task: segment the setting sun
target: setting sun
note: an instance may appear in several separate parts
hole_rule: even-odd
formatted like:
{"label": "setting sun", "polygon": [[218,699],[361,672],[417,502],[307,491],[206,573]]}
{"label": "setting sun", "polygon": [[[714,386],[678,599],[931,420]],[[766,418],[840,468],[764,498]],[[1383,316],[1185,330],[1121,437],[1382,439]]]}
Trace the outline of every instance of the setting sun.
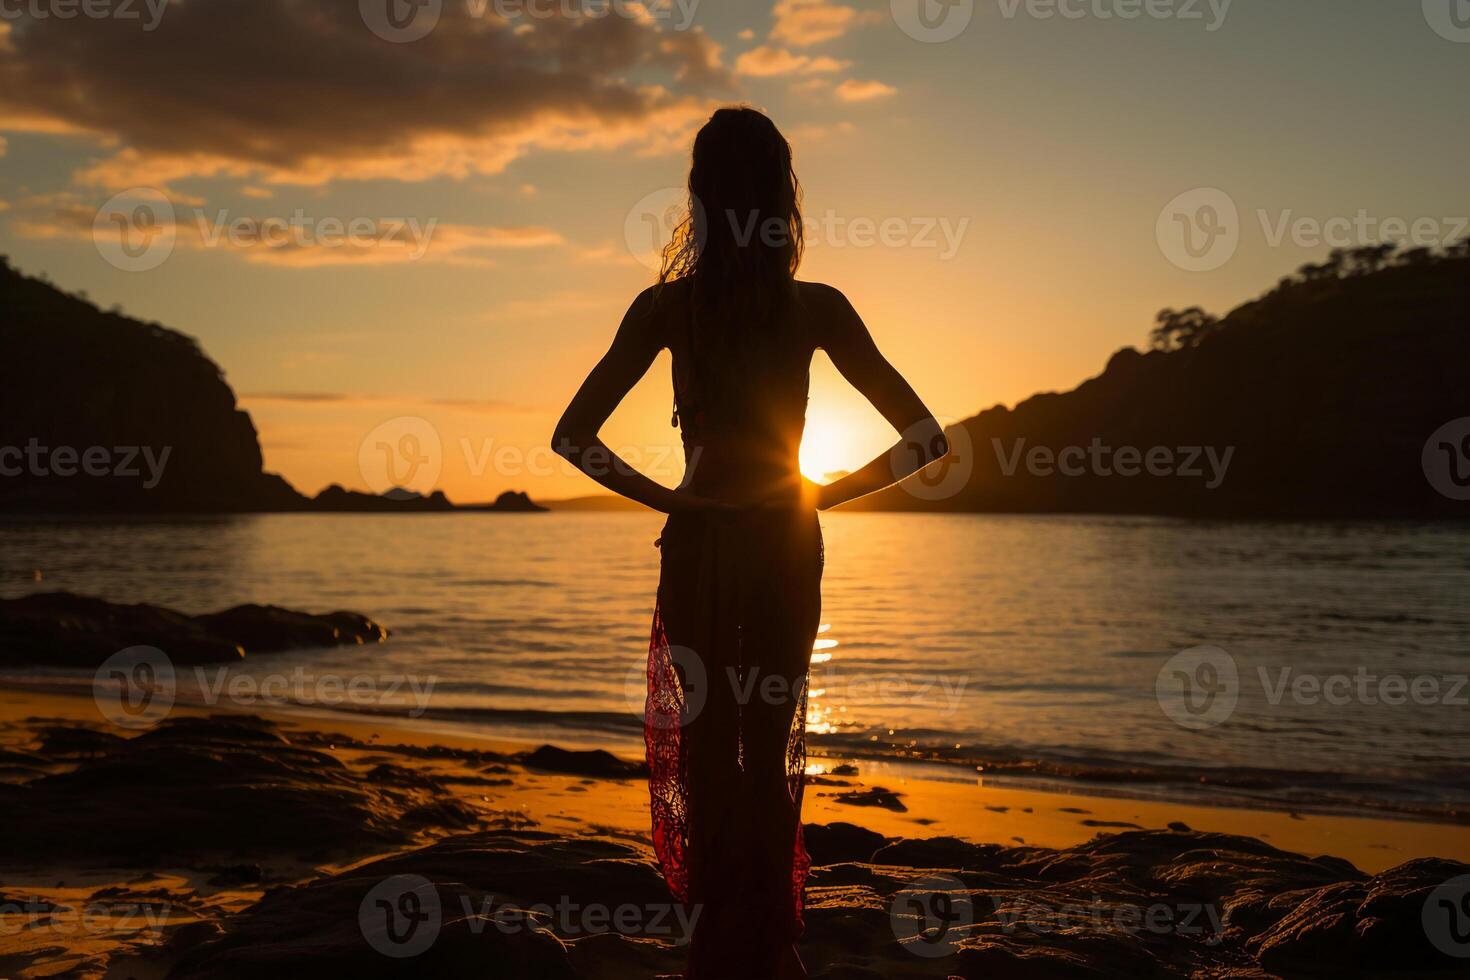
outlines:
{"label": "setting sun", "polygon": [[820,483],[828,483],[844,472],[852,469],[866,461],[857,444],[853,427],[844,415],[834,412],[815,411],[809,414],[799,456],[801,473],[808,479]]}
{"label": "setting sun", "polygon": [[805,432],[800,451],[799,464],[802,475],[816,483],[830,483],[837,476],[860,467],[890,446],[897,434],[873,407],[847,383],[824,356],[817,356],[812,365],[810,397]]}

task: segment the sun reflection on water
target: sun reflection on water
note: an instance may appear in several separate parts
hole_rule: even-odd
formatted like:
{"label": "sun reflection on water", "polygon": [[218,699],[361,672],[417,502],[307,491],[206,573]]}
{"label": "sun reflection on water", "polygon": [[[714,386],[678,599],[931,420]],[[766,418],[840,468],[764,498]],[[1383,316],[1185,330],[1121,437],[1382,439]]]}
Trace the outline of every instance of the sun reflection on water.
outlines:
{"label": "sun reflection on water", "polygon": [[[824,701],[827,692],[826,688],[811,688],[808,693],[806,720],[806,733],[826,734],[835,731],[838,726],[832,706]],[[820,637],[831,630],[831,624],[825,623],[820,625],[818,630],[819,638],[814,641],[810,663],[815,666],[831,662],[834,655],[831,651],[840,645],[838,640]],[[839,715],[844,708],[835,712]]]}

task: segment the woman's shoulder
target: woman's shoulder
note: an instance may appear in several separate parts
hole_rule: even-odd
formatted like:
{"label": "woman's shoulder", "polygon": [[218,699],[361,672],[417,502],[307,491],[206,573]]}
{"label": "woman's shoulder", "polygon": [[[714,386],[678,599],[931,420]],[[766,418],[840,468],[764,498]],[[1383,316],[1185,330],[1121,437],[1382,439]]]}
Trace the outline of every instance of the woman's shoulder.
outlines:
{"label": "woman's shoulder", "polygon": [[830,305],[836,303],[846,303],[846,298],[842,292],[834,286],[825,283],[809,281],[795,280],[795,285],[799,296],[803,302],[824,305]]}
{"label": "woman's shoulder", "polygon": [[837,288],[829,284],[796,280],[796,285],[801,306],[805,314],[805,319],[817,346],[824,346],[836,336],[840,336],[851,327],[857,315],[847,297]]}
{"label": "woman's shoulder", "polygon": [[669,323],[677,321],[686,311],[690,291],[688,283],[681,278],[648,286],[633,298],[625,318],[625,324],[635,329],[649,340],[667,347],[669,339]]}

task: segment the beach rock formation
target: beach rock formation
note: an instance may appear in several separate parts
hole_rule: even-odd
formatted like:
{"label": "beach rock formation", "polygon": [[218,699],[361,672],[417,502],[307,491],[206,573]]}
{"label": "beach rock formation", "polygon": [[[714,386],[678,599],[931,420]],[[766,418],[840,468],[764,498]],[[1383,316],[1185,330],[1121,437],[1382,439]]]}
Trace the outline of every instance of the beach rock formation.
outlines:
{"label": "beach rock formation", "polygon": [[[424,496],[400,491],[380,496],[331,486],[307,499],[279,475],[264,472],[259,438],[250,415],[240,407],[222,369],[206,355],[194,338],[156,323],[145,323],[114,310],[104,312],[83,296],[66,293],[43,279],[24,276],[0,256],[0,364],[25,366],[6,374],[0,419],[0,513],[60,513],[151,514],[307,511],[338,512],[439,512],[459,509],[440,491]],[[523,493],[507,492],[494,503],[465,509],[506,512],[543,511]]]}
{"label": "beach rock formation", "polygon": [[176,666],[230,662],[251,654],[302,648],[377,643],[387,639],[388,629],[360,614],[342,611],[317,615],[272,606],[244,605],[213,614],[193,616],[150,604],[117,604],[93,597],[57,592],[0,601],[0,664],[26,664],[95,669],[116,652],[133,646],[152,646],[164,651]]}
{"label": "beach rock formation", "polygon": [[5,458],[6,475],[0,482],[0,512],[207,512],[294,509],[302,505],[302,497],[280,476],[263,472],[258,435],[249,415],[239,408],[222,372],[191,337],[160,325],[101,310],[83,297],[68,294],[39,279],[26,277],[0,260],[0,308],[6,312],[0,335],[0,363],[13,366],[5,378],[4,411],[0,413],[0,446],[24,454]]}
{"label": "beach rock formation", "polygon": [[[1298,977],[1363,975],[1363,970],[1431,974],[1457,965],[1426,937],[1420,915],[1428,888],[1469,869],[1446,862],[1418,862],[1368,879],[1344,862],[1290,855],[1250,839],[1220,835],[1137,832],[1108,837],[1065,851],[972,845],[952,840],[893,842],[870,860],[819,866],[813,879],[803,951],[814,977],[960,977],[969,980],[1075,978]],[[644,847],[599,836],[570,840],[533,832],[492,831],[457,836],[297,888],[276,890],[254,907],[225,922],[223,935],[192,950],[168,974],[176,980],[232,980],[269,975],[287,978],[345,974],[367,979],[405,976],[405,960],[393,957],[424,943],[415,974],[449,978],[499,976],[626,978],[678,973],[690,918],[670,905]],[[412,937],[391,911],[413,907],[435,939]]]}

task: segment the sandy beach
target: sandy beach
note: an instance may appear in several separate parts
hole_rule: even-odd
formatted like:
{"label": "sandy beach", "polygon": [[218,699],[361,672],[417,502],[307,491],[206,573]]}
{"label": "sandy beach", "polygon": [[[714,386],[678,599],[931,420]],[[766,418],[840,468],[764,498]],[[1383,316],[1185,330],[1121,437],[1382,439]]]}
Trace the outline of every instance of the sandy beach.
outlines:
{"label": "sandy beach", "polygon": [[[212,713],[180,706],[158,727],[138,734],[107,725],[91,698],[8,688],[0,692],[0,792],[12,825],[0,852],[0,976],[205,977],[367,975],[644,977],[678,972],[689,911],[671,905],[650,857],[642,761],[353,717]],[[1213,807],[984,785],[911,766],[814,758],[804,817],[814,862],[804,953],[814,976],[1186,976],[1213,963],[1288,977],[1328,949],[1345,963],[1372,953],[1402,921],[1332,913],[1291,923],[1290,911],[1316,902],[1343,903],[1345,889],[1391,894],[1408,910],[1438,884],[1470,871],[1470,835],[1463,826]],[[379,933],[372,889],[421,888],[430,881],[434,939],[410,957]],[[1428,968],[1438,963],[1415,914],[1413,923]],[[942,893],[946,915],[921,924]],[[1393,956],[1414,954],[1399,936]]]}

